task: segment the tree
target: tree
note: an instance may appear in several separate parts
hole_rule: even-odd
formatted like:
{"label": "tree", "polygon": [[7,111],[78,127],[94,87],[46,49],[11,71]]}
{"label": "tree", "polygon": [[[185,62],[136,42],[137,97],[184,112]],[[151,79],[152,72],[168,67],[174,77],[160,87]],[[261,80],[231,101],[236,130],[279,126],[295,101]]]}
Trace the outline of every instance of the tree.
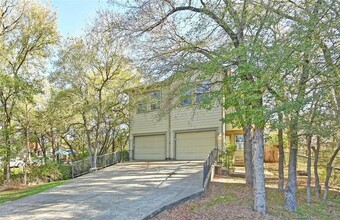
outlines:
{"label": "tree", "polygon": [[[289,126],[290,150],[289,173],[288,182],[285,189],[285,204],[287,209],[291,211],[296,211],[297,207],[296,196],[296,161],[298,145],[298,135],[301,130],[301,115],[305,109],[309,109],[308,100],[313,99],[312,95],[314,91],[326,86],[331,86],[331,83],[324,81],[325,77],[334,79],[334,74],[335,68],[330,64],[337,59],[335,45],[337,41],[335,24],[337,23],[336,9],[339,4],[334,1],[300,1],[297,3],[292,1],[286,2],[281,2],[277,1],[274,7],[269,8],[270,11],[275,12],[279,17],[283,17],[281,25],[285,27],[284,31],[286,35],[281,38],[286,40],[286,47],[281,48],[287,52],[290,61],[286,60],[280,65],[282,73],[282,81],[286,82],[283,87],[286,91],[282,93],[281,98],[285,96],[289,99],[281,104],[284,112],[287,116],[287,122]],[[327,61],[320,52],[324,51],[328,47],[332,48],[333,56],[332,62]],[[265,7],[265,3],[258,3]]]}
{"label": "tree", "polygon": [[[57,62],[55,64],[56,70],[52,77],[52,80],[59,90],[60,96],[59,102],[66,102],[63,108],[68,109],[69,117],[73,119],[73,122],[68,124],[63,137],[64,141],[70,146],[72,146],[71,142],[67,140],[66,135],[75,137],[74,133],[79,130],[78,128],[80,124],[85,133],[88,151],[91,159],[91,165],[92,169],[96,169],[96,163],[97,155],[107,152],[107,150],[113,143],[115,137],[114,133],[119,130],[119,126],[127,123],[127,115],[126,102],[123,101],[125,87],[132,84],[135,80],[129,72],[127,60],[121,55],[122,47],[123,46],[120,40],[107,33],[104,20],[99,17],[89,29],[84,38],[70,38],[65,41],[64,46],[60,49]],[[68,107],[72,102],[72,110]]]}
{"label": "tree", "polygon": [[6,150],[5,157],[5,165],[6,181],[9,186],[10,182],[10,168],[9,163],[11,155],[11,133],[13,114],[14,109],[18,102],[28,95],[33,91],[29,89],[35,84],[35,79],[41,71],[44,64],[44,59],[48,57],[49,53],[49,46],[57,41],[56,20],[55,16],[48,7],[34,1],[29,4],[24,1],[5,1],[1,9],[2,13],[1,22],[1,45],[0,60],[1,64],[0,75],[0,103],[2,114],[4,114],[3,124],[2,128]]}
{"label": "tree", "polygon": [[[113,29],[117,28],[137,38],[138,47],[141,48],[142,66],[144,70],[160,78],[181,73],[184,79],[190,78],[190,74],[200,74],[202,78],[211,76],[231,69],[231,74],[227,74],[221,83],[228,92],[214,96],[221,100],[224,95],[227,101],[223,104],[226,108],[230,107],[236,109],[235,114],[229,114],[226,120],[234,123],[244,128],[245,143],[246,177],[247,184],[251,185],[254,179],[254,209],[261,213],[265,213],[265,193],[263,167],[263,132],[264,126],[270,115],[269,109],[264,104],[264,98],[267,93],[267,84],[272,83],[268,74],[270,57],[266,55],[269,51],[274,39],[266,36],[272,36],[272,25],[280,21],[269,9],[273,6],[270,2],[263,3],[265,7],[250,1],[167,1],[153,1],[149,0],[139,1],[135,0],[131,5],[127,5],[128,11],[123,19],[113,21]],[[251,174],[253,170],[256,174],[253,179]],[[118,4],[115,0],[111,2]]]}

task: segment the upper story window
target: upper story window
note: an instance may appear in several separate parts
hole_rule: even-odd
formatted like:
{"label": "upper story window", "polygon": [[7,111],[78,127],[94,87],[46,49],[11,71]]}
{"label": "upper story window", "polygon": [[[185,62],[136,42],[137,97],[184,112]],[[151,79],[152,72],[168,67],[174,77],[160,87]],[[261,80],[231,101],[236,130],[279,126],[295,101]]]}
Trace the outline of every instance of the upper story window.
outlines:
{"label": "upper story window", "polygon": [[202,104],[204,101],[205,100],[209,98],[210,86],[209,82],[203,82],[201,83],[196,85],[196,86],[193,90],[191,89],[185,91],[181,93],[180,101],[180,105],[183,106],[189,106],[193,104]]}
{"label": "upper story window", "polygon": [[198,104],[202,104],[204,101],[205,100],[209,98],[210,87],[209,82],[204,82],[200,84],[196,89],[196,98],[195,103]]}
{"label": "upper story window", "polygon": [[161,99],[161,92],[159,91],[154,91],[156,92],[151,92],[150,95],[150,109],[151,111],[160,109]]}
{"label": "upper story window", "polygon": [[137,113],[145,113],[147,110],[147,106],[146,102],[140,102],[138,103],[137,104]]}
{"label": "upper story window", "polygon": [[181,98],[181,106],[188,106],[192,104],[192,94],[191,90],[189,90],[185,92],[184,93]]}
{"label": "upper story window", "polygon": [[160,109],[161,103],[161,92],[159,91],[152,91],[154,92],[147,93],[141,96],[139,97],[141,97],[143,101],[138,102],[137,105],[137,113],[144,113],[150,111],[154,111]]}

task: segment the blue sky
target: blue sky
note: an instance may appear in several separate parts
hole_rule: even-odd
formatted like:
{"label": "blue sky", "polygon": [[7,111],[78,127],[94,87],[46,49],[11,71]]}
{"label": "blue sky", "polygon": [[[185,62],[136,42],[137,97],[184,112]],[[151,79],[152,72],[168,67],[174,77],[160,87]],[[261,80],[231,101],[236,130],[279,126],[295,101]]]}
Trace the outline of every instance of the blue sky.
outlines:
{"label": "blue sky", "polygon": [[58,21],[58,27],[60,32],[64,37],[69,36],[78,36],[82,34],[82,30],[86,27],[86,24],[90,22],[96,15],[96,11],[102,8],[106,8],[110,7],[106,0],[41,0],[44,2],[51,2],[53,8],[57,11]]}

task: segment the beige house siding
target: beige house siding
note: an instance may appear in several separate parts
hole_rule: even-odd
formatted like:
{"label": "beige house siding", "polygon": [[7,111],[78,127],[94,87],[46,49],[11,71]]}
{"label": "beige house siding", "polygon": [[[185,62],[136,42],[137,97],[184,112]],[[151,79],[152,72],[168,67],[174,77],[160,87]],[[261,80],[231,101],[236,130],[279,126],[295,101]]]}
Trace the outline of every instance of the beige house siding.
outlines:
{"label": "beige house siding", "polygon": [[158,116],[159,112],[157,111],[152,111],[154,112],[140,113],[134,113],[130,120],[130,129],[131,133],[147,133],[158,132],[167,131],[168,129],[168,116],[162,117],[161,118]]}
{"label": "beige house siding", "polygon": [[[166,140],[169,140],[169,123],[168,116],[167,116],[160,118],[158,114],[160,113],[157,111],[152,111],[154,112],[140,113],[133,113],[130,119],[130,138],[129,142],[130,150],[130,157],[134,155],[135,152],[133,152],[135,147],[135,136],[151,135],[155,134],[164,133],[166,137]],[[169,158],[168,151],[168,141],[167,141],[165,146],[166,158]]]}
{"label": "beige house siding", "polygon": [[223,109],[219,106],[209,110],[205,109],[197,109],[195,105],[190,107],[177,107],[167,114],[160,117],[159,115],[160,111],[156,111],[143,113],[137,113],[134,110],[130,119],[130,139],[129,143],[130,147],[130,155],[133,156],[135,148],[134,143],[135,145],[134,138],[143,135],[148,135],[157,134],[161,132],[166,134],[166,147],[165,149],[166,159],[175,159],[176,145],[175,137],[176,133],[191,132],[203,131],[205,130],[216,131],[216,141],[217,145],[221,150],[224,145],[224,128],[221,119],[223,116]]}
{"label": "beige house siding", "polygon": [[210,110],[204,109],[196,109],[188,107],[179,107],[175,109],[174,109],[171,114],[172,118],[172,127],[176,128],[178,130],[189,129],[189,128],[193,129],[211,127],[217,127],[215,126],[221,127],[219,124],[220,121],[222,116],[221,107],[216,107]]}
{"label": "beige house siding", "polygon": [[208,130],[212,130],[216,131],[216,140],[218,148],[221,149],[223,148],[224,136],[224,132],[223,125],[221,120],[223,117],[223,111],[222,107],[218,106],[212,109],[199,109],[192,107],[179,107],[175,109],[171,112],[171,139],[173,140],[170,144],[170,154],[171,158],[175,158],[176,147],[175,136],[176,133],[189,132]]}
{"label": "beige house siding", "polygon": [[225,144],[225,126],[221,120],[224,116],[224,110],[220,105],[216,104],[216,106],[211,109],[200,109],[198,105],[193,104],[188,106],[177,106],[176,101],[177,97],[173,94],[169,96],[169,85],[163,87],[153,88],[152,87],[143,91],[143,94],[138,95],[136,94],[130,94],[130,101],[136,103],[143,97],[145,98],[149,92],[161,90],[162,94],[161,109],[153,111],[149,108],[147,112],[143,113],[137,113],[137,109],[132,109],[130,116],[130,138],[129,142],[130,156],[133,159],[135,147],[135,137],[146,135],[156,135],[160,133],[164,133],[166,137],[165,155],[165,159],[176,159],[176,134],[180,134],[184,132],[192,133],[194,139],[195,135],[194,132],[209,131],[213,131],[216,135],[215,142],[219,149],[223,149]]}

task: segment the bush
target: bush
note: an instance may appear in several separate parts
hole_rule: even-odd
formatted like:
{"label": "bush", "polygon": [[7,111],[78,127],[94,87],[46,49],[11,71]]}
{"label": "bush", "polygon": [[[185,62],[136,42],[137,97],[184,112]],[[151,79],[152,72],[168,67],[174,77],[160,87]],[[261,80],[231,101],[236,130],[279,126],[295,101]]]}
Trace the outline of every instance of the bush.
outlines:
{"label": "bush", "polygon": [[120,160],[123,161],[128,161],[129,159],[129,154],[128,150],[123,150],[119,152],[120,154]]}
{"label": "bush", "polygon": [[231,145],[227,145],[226,150],[220,154],[220,158],[219,158],[223,165],[225,167],[229,169],[233,166],[233,160],[234,154],[237,148],[236,145],[230,144]]}
{"label": "bush", "polygon": [[[22,175],[23,169],[21,168],[11,168],[11,172],[10,179],[12,185],[20,185],[23,181],[23,173]],[[6,177],[3,171],[5,169],[2,167],[0,167],[1,168],[0,173],[0,186],[5,184]]]}
{"label": "bush", "polygon": [[62,164],[54,162],[49,162],[41,166],[33,166],[29,167],[29,172],[28,179],[29,177],[29,182],[49,182],[53,181],[70,179],[72,176],[72,169],[71,165]]}

